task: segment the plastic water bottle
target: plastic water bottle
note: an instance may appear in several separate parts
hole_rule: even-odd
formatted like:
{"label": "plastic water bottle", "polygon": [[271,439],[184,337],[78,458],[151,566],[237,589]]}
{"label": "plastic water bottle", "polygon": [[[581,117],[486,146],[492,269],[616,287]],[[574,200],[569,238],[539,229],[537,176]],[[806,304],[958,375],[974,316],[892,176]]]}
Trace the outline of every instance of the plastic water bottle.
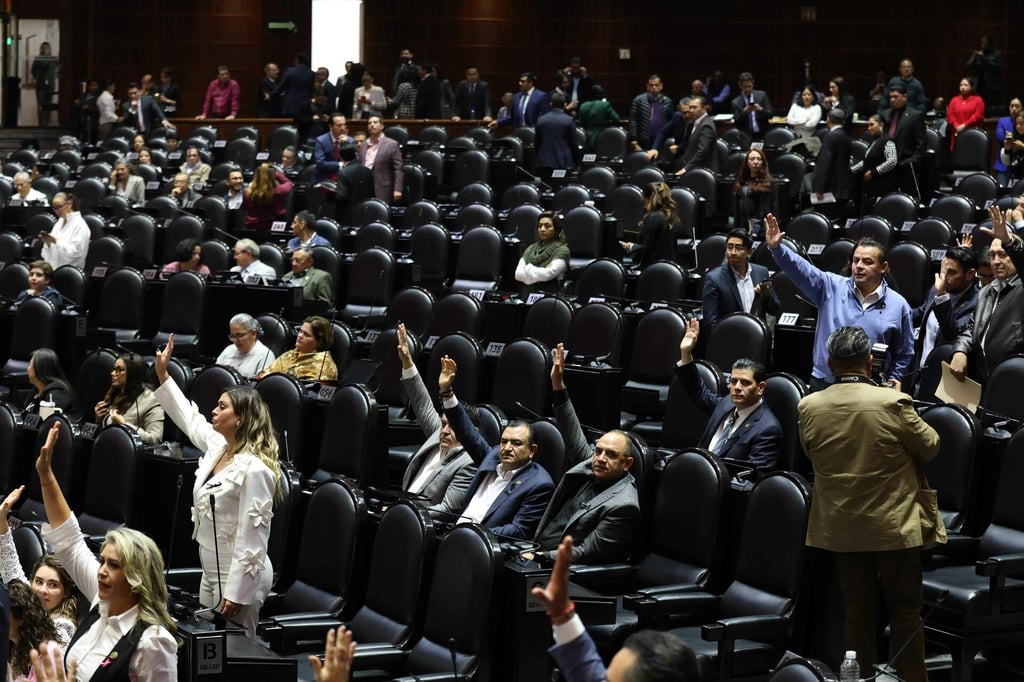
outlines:
{"label": "plastic water bottle", "polygon": [[840,682],[860,682],[860,670],[855,651],[850,650],[845,652],[845,657],[840,667]]}

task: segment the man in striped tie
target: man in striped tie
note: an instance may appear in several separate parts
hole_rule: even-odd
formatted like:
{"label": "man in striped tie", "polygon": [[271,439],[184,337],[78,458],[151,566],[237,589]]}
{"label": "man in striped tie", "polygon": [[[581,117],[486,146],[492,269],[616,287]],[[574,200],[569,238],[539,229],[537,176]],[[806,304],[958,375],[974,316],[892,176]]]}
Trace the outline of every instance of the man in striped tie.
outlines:
{"label": "man in striped tie", "polygon": [[686,333],[680,343],[680,360],[677,364],[677,376],[681,384],[699,406],[710,415],[706,428],[697,446],[709,449],[717,455],[731,459],[745,461],[765,472],[774,469],[782,446],[782,430],[780,424],[763,399],[766,386],[764,365],[758,361],[740,358],[734,362],[730,373],[728,397],[720,397],[706,387],[699,377],[692,353],[699,336],[699,321],[693,319],[688,322]]}

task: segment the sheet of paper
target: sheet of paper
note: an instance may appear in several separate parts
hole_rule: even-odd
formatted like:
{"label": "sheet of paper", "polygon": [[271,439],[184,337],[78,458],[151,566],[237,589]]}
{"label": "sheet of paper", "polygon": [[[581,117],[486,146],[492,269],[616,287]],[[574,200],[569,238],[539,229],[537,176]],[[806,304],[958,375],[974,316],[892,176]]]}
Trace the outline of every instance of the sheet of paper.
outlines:
{"label": "sheet of paper", "polygon": [[809,193],[810,199],[812,205],[824,204],[831,203],[835,203],[836,199],[833,193],[823,193],[821,200],[817,199],[817,194],[813,192]]}
{"label": "sheet of paper", "polygon": [[981,385],[968,377],[962,381],[958,380],[952,373],[949,365],[946,361],[942,361],[942,373],[938,387],[935,392],[936,397],[944,402],[959,404],[974,413],[980,403],[981,393]]}

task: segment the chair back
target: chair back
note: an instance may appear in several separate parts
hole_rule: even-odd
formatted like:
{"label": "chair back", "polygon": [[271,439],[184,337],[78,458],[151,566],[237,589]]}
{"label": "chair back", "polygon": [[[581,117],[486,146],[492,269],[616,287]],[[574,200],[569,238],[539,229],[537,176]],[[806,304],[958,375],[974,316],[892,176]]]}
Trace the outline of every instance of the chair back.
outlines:
{"label": "chair back", "polygon": [[141,457],[143,443],[130,428],[122,425],[112,425],[99,432],[94,441],[89,461],[83,500],[78,509],[78,520],[83,532],[89,535],[104,535],[108,530],[121,527],[128,523],[132,509],[136,464]]}
{"label": "chair back", "polygon": [[357,384],[346,384],[336,390],[328,406],[324,431],[316,470],[311,478],[318,483],[335,475],[343,476],[362,489],[369,485],[376,442],[378,410],[375,398],[364,386]]}
{"label": "chair back", "polygon": [[[546,409],[551,361],[549,349],[535,339],[522,338],[505,345],[496,363],[491,401],[511,418],[529,418],[533,414],[542,413]],[[520,408],[519,404],[523,405],[526,409]]]}
{"label": "chair back", "polygon": [[730,368],[737,359],[746,358],[764,363],[767,357],[769,335],[764,322],[748,313],[733,313],[719,320],[709,335],[706,359],[723,369]]}
{"label": "chair back", "polygon": [[303,410],[306,399],[301,386],[295,378],[288,374],[275,373],[264,376],[254,386],[269,410],[279,448],[279,458],[291,462],[301,453],[302,439]]}
{"label": "chair back", "polygon": [[569,329],[567,345],[571,361],[578,363],[604,363],[618,367],[623,331],[623,320],[621,311],[605,302],[595,302],[583,305],[575,311]]}

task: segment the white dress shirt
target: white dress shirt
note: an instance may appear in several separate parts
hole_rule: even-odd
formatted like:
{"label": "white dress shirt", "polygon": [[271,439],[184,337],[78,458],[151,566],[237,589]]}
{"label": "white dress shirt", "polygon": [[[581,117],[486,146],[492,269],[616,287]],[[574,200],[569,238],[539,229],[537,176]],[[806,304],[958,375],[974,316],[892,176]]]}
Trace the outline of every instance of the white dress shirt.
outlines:
{"label": "white dress shirt", "polygon": [[742,275],[736,270],[730,266],[730,269],[735,279],[740,296],[743,312],[751,312],[754,300],[754,287],[751,277],[751,269],[748,264],[746,275]]}
{"label": "white dress shirt", "polygon": [[716,430],[709,444],[708,449],[714,452],[720,441],[737,431],[742,424],[757,407],[761,405],[762,400],[758,400],[758,402],[751,406],[738,409],[738,417],[732,425],[730,429],[729,433],[724,433],[724,428],[729,419],[731,412],[726,414]]}
{"label": "white dress shirt", "polygon": [[234,368],[244,378],[253,378],[276,359],[274,353],[261,342],[258,339],[247,353],[240,353],[234,343],[229,344],[219,355],[216,360],[216,364]]}
{"label": "white dress shirt", "polygon": [[499,464],[495,473],[487,474],[463,513],[464,517],[470,518],[474,523],[481,523],[487,512],[494,502],[526,464],[512,471],[505,471],[504,464]]}
{"label": "white dress shirt", "polygon": [[54,244],[44,244],[41,251],[41,258],[51,264],[54,270],[64,265],[70,264],[80,268],[84,268],[91,235],[90,229],[82,217],[81,213],[76,211],[70,211],[66,218],[59,219],[49,233],[57,240]]}

